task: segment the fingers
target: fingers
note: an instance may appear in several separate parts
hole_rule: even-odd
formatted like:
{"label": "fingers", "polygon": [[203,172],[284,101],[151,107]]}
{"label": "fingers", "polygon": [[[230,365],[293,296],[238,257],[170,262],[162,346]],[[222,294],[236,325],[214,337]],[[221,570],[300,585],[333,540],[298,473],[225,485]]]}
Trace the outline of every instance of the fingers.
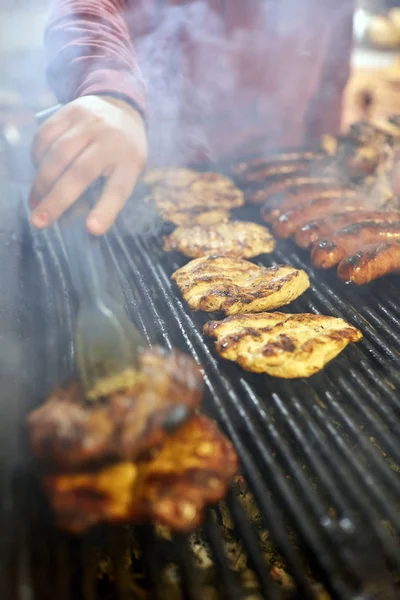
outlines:
{"label": "fingers", "polygon": [[139,175],[139,169],[133,171],[132,165],[123,165],[118,167],[112,172],[107,181],[102,194],[94,209],[90,213],[87,220],[87,229],[94,235],[103,235],[112,225],[123,207],[129,198],[135,185]]}
{"label": "fingers", "polygon": [[93,136],[93,129],[81,125],[74,127],[66,132],[61,138],[56,140],[49,149],[36,175],[32,188],[30,198],[30,205],[33,208],[49,193],[61,176],[73,162],[82,153],[92,140]]}
{"label": "fingers", "polygon": [[31,217],[31,221],[34,226],[40,228],[44,228],[49,226],[63,214],[86,190],[92,182],[103,174],[105,170],[105,164],[99,160],[99,149],[94,143],[82,152],[63,174],[50,191],[34,210]]}

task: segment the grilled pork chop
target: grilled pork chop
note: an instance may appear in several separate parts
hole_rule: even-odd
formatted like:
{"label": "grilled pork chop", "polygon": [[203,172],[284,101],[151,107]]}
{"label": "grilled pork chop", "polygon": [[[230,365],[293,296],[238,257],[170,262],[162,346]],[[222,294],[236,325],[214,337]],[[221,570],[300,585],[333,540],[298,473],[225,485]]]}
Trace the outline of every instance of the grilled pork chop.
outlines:
{"label": "grilled pork chop", "polygon": [[173,233],[164,239],[164,251],[177,250],[189,257],[195,258],[217,254],[222,257],[250,258],[266,253],[272,252],[275,246],[274,239],[266,227],[250,222],[236,221],[229,221],[213,225],[198,225],[178,227]]}
{"label": "grilled pork chop", "polygon": [[305,272],[286,265],[268,268],[264,267],[259,267],[245,260],[219,257],[203,257],[194,260],[176,271],[172,276],[180,289],[185,300],[193,310],[201,310],[207,312],[222,311],[227,315],[272,310],[288,304],[300,296],[310,285],[308,276]]}
{"label": "grilled pork chop", "polygon": [[107,466],[97,471],[83,473],[48,475],[42,479],[60,527],[72,533],[81,533],[98,523],[137,523],[153,521],[163,524],[175,531],[190,532],[201,523],[206,506],[217,502],[225,496],[228,487],[238,468],[237,456],[231,444],[212,421],[204,416],[196,415],[171,436],[156,456],[140,463],[125,462]]}
{"label": "grilled pork chop", "polygon": [[362,336],[361,332],[341,319],[322,315],[306,314],[261,313],[254,315],[238,315],[219,321],[212,321],[204,325],[204,333],[216,340],[216,349],[223,358],[237,362],[246,370],[258,373],[267,373],[272,376],[283,378],[309,377],[319,371],[351,342],[358,342]]}

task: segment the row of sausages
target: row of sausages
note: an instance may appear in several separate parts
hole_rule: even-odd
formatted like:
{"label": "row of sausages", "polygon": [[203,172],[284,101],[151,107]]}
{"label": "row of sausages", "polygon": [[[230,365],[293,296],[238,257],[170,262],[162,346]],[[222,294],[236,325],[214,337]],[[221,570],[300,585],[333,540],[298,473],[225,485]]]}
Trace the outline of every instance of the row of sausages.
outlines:
{"label": "row of sausages", "polygon": [[[330,140],[330,146],[313,151],[289,151],[272,156],[253,159],[236,166],[234,175],[238,183],[245,189],[247,202],[261,206],[261,218],[271,225],[276,236],[283,238],[293,237],[299,247],[311,250],[311,260],[315,267],[326,269],[337,266],[338,276],[343,280],[362,285],[384,275],[400,270],[400,212],[392,197],[400,193],[400,116],[393,116],[383,128],[364,122],[355,123],[345,136]],[[387,209],[387,202],[391,196],[394,205],[395,209]],[[383,187],[376,184],[383,181]],[[396,163],[398,170],[396,180]]]}
{"label": "row of sausages", "polygon": [[326,269],[337,266],[338,278],[361,285],[389,273],[400,270],[400,211],[380,209],[377,203],[356,188],[338,184],[332,181],[319,182],[311,181],[294,186],[290,185],[292,181],[288,180],[279,182],[282,188],[279,193],[273,192],[263,205],[261,212],[263,220],[272,224],[274,233],[279,237],[286,238],[293,237],[300,248],[311,248],[311,260],[315,267]]}

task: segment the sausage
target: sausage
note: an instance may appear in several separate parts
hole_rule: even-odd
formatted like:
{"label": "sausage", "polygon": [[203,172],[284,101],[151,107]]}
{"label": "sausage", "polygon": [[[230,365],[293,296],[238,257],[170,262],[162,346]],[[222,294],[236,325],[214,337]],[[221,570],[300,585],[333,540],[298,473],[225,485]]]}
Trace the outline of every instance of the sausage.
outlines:
{"label": "sausage", "polygon": [[363,221],[389,222],[394,221],[400,221],[400,211],[392,211],[378,210],[376,211],[364,209],[365,210],[351,210],[351,212],[342,212],[335,214],[330,214],[328,219],[322,218],[309,222],[298,228],[295,234],[294,238],[297,245],[302,248],[308,248],[311,244],[315,244],[318,240],[323,238],[332,234],[337,230],[346,226]]}
{"label": "sausage", "polygon": [[327,197],[317,198],[309,203],[297,209],[295,208],[281,214],[274,224],[273,230],[276,235],[285,239],[289,237],[300,227],[316,217],[320,217],[324,214],[328,220],[332,213],[353,211],[357,209],[365,207],[366,202],[364,197],[360,195],[346,202],[342,197]]}
{"label": "sausage", "polygon": [[341,200],[356,198],[358,192],[352,188],[345,188],[337,186],[315,185],[317,186],[301,186],[297,188],[290,189],[286,195],[282,194],[276,196],[273,201],[271,200],[261,208],[261,213],[262,219],[267,222],[273,222],[277,220],[281,214],[293,209],[297,209],[308,205],[315,200],[325,198]]}
{"label": "sausage", "polygon": [[315,161],[324,163],[325,161],[332,160],[322,150],[318,151],[313,151],[291,151],[279,153],[273,155],[256,157],[245,162],[242,162],[232,169],[232,173],[234,176],[240,179],[250,173],[264,168],[286,164],[287,166],[298,164],[308,164]]}
{"label": "sausage", "polygon": [[373,280],[388,274],[400,271],[400,244],[383,243],[383,244],[376,245],[364,248],[355,254],[341,261],[338,266],[337,273],[340,279],[346,281],[351,281],[358,285],[365,285]]}
{"label": "sausage", "polygon": [[310,191],[314,190],[318,196],[318,190],[327,189],[328,187],[335,188],[339,187],[337,178],[327,176],[323,177],[301,176],[295,175],[278,177],[272,182],[267,185],[257,187],[248,190],[246,194],[246,201],[253,204],[263,204],[277,201],[276,197],[280,194],[284,196],[290,194],[292,188],[296,191],[301,188],[308,187]]}
{"label": "sausage", "polygon": [[310,165],[308,161],[295,161],[287,163],[265,164],[249,169],[236,178],[241,185],[252,184],[256,182],[262,182],[266,184],[268,183],[268,179],[273,178],[290,175],[308,174]]}
{"label": "sausage", "polygon": [[334,266],[343,259],[357,252],[360,247],[386,242],[400,240],[400,221],[391,222],[391,223],[370,221],[356,223],[338,230],[328,238],[317,242],[314,246],[311,255],[312,264],[317,267],[326,269]]}

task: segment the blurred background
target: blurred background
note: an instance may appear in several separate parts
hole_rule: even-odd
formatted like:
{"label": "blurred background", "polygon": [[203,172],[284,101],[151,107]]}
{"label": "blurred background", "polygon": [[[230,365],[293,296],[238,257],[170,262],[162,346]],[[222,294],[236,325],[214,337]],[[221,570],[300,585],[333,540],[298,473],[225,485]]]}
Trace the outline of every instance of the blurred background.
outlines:
{"label": "blurred background", "polygon": [[[400,0],[359,0],[354,22],[355,48],[354,46],[352,76],[347,89],[343,118],[343,127],[358,118],[370,118],[400,111]],[[16,124],[20,125],[36,111],[51,105],[54,100],[46,85],[45,76],[45,63],[42,45],[43,30],[51,0],[0,0],[0,126]]]}

